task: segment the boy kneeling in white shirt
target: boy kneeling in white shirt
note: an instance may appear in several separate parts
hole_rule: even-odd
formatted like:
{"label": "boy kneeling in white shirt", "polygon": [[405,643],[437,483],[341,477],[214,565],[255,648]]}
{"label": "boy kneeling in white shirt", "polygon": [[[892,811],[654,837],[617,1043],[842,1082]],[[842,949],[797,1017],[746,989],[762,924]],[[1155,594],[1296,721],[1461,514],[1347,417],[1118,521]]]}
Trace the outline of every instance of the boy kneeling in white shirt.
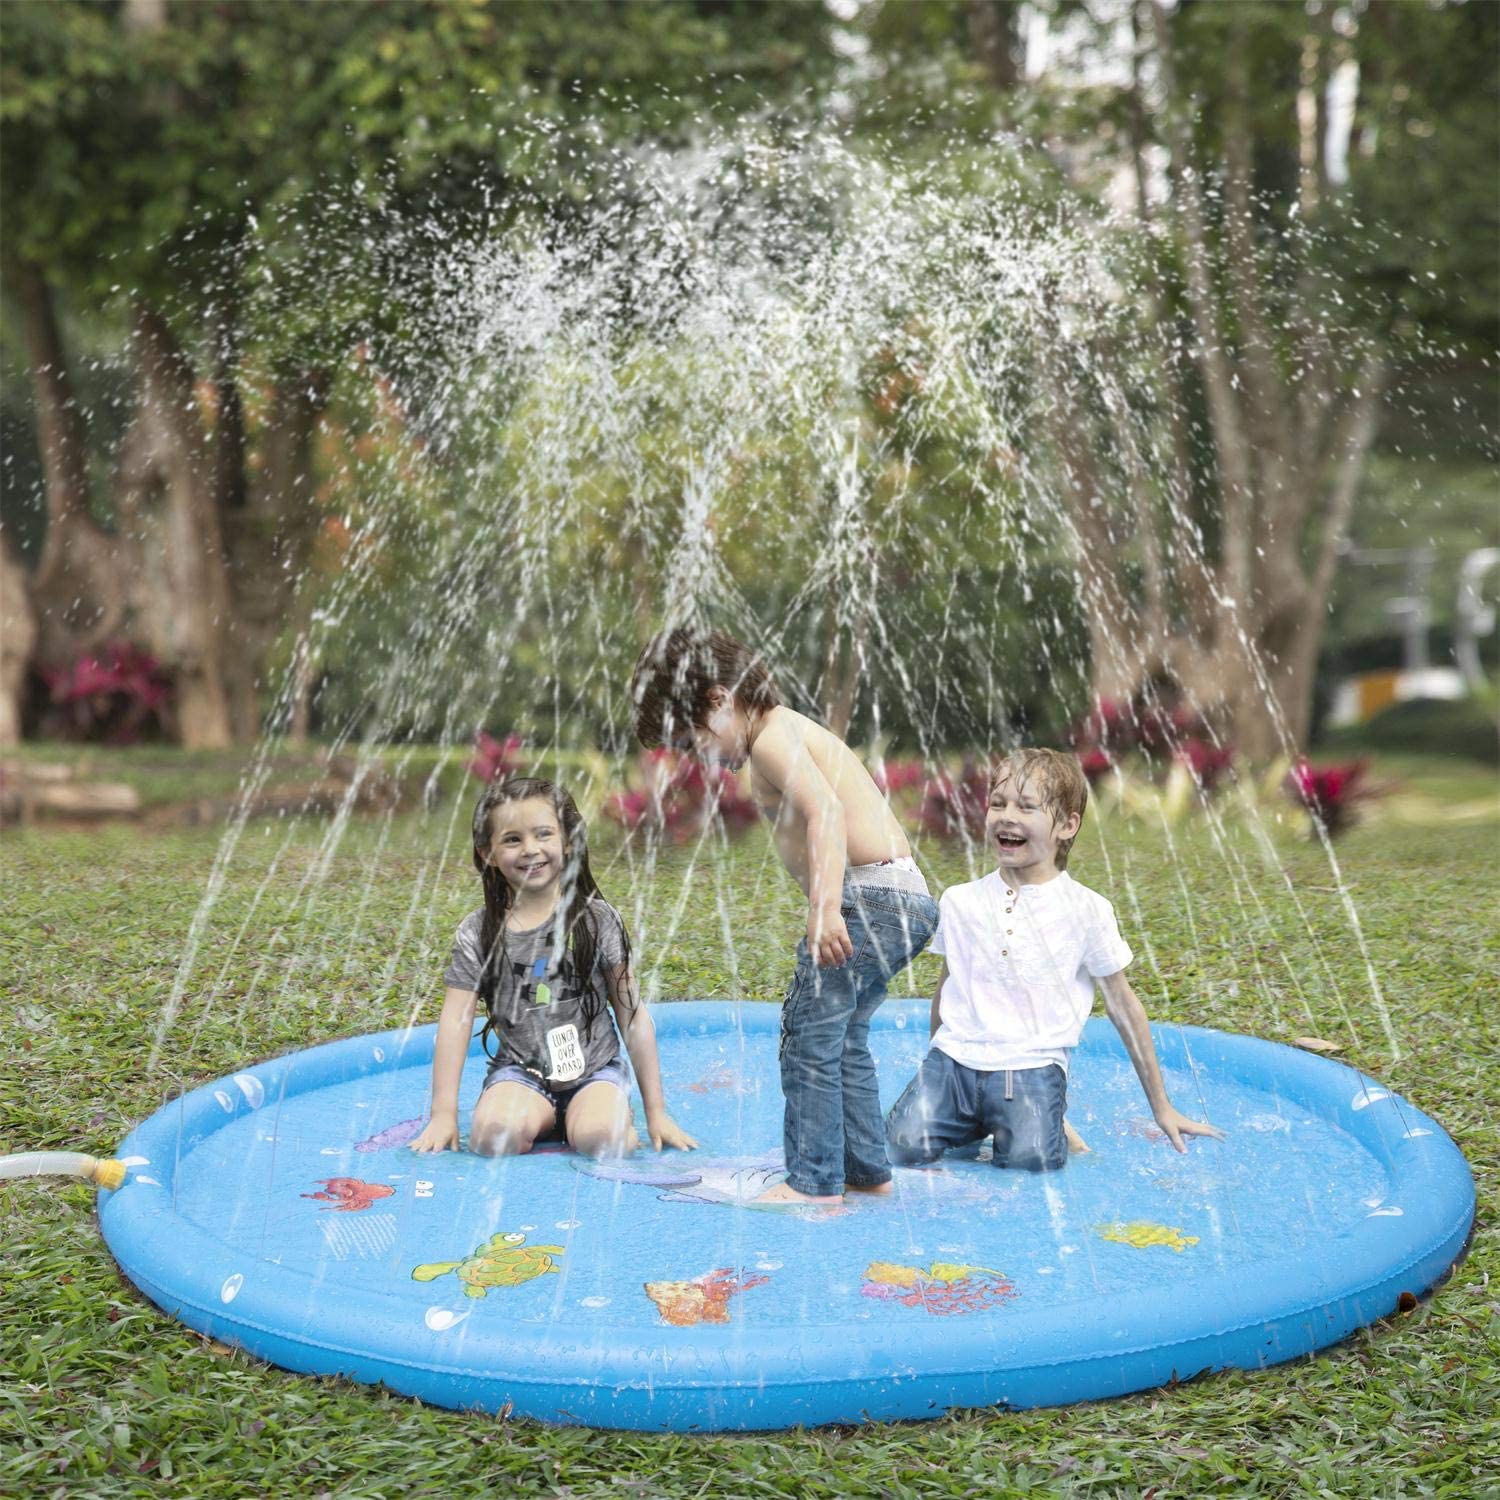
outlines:
{"label": "boy kneeling in white shirt", "polygon": [[1223,1136],[1214,1126],[1181,1116],[1167,1098],[1145,1011],[1123,973],[1133,956],[1119,932],[1111,903],[1064,873],[1087,802],[1087,784],[1075,756],[1032,748],[1011,754],[992,773],[985,834],[999,868],[977,881],[950,887],[941,897],[939,926],[929,948],[946,960],[931,1004],[932,1049],[886,1119],[891,1162],[909,1166],[932,1162],[946,1150],[993,1136],[993,1165],[1032,1171],[1054,1171],[1066,1165],[1069,1133],[1064,1121],[1068,1057],[1092,1009],[1095,983],[1103,989],[1107,1013],[1120,1033],[1159,1126],[1180,1153],[1185,1135]]}

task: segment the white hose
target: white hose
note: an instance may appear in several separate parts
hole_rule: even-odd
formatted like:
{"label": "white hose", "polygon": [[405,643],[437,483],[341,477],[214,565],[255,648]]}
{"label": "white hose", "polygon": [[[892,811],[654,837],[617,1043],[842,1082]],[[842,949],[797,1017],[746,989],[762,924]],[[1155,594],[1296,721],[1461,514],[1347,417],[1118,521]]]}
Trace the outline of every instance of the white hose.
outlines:
{"label": "white hose", "polygon": [[14,1179],[43,1176],[69,1176],[91,1181],[100,1186],[115,1189],[123,1183],[126,1170],[123,1162],[99,1159],[83,1153],[59,1151],[34,1151],[0,1157],[0,1179]]}

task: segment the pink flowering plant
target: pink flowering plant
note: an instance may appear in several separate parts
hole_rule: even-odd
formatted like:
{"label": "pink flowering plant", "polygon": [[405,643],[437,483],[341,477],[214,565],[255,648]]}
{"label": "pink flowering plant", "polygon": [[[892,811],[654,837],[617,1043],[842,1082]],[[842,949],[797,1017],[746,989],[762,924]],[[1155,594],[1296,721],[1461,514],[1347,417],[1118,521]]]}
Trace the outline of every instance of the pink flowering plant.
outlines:
{"label": "pink flowering plant", "polygon": [[641,753],[636,762],[636,784],[610,794],[603,804],[604,815],[629,832],[644,831],[680,845],[716,827],[734,837],[755,824],[757,813],[753,800],[746,795],[737,776],[723,768],[710,770],[688,757],[660,749]]}
{"label": "pink flowering plant", "polygon": [[1339,835],[1358,821],[1365,804],[1385,793],[1386,788],[1374,785],[1367,780],[1368,762],[1363,759],[1316,767],[1304,757],[1298,760],[1286,777],[1285,786],[1288,793],[1308,814],[1315,833],[1319,828],[1331,838]]}
{"label": "pink flowering plant", "polygon": [[512,733],[499,740],[482,730],[475,735],[473,756],[467,766],[469,772],[486,783],[507,778],[515,774],[521,768],[524,743],[518,734]]}
{"label": "pink flowering plant", "polygon": [[63,738],[123,744],[165,732],[171,699],[171,682],[157,658],[129,641],[114,640],[96,652],[83,653],[65,667],[42,673],[50,697],[44,732]]}
{"label": "pink flowering plant", "polygon": [[1102,699],[1069,730],[1068,738],[1091,785],[1113,770],[1123,770],[1133,757],[1153,780],[1174,767],[1182,767],[1200,796],[1209,797],[1234,777],[1234,747],[1221,743],[1201,715],[1189,708],[1131,704]]}
{"label": "pink flowering plant", "polygon": [[955,775],[942,767],[929,772],[924,784],[916,819],[924,832],[940,838],[978,837],[983,834],[989,795],[989,774],[986,767],[973,758],[966,758]]}

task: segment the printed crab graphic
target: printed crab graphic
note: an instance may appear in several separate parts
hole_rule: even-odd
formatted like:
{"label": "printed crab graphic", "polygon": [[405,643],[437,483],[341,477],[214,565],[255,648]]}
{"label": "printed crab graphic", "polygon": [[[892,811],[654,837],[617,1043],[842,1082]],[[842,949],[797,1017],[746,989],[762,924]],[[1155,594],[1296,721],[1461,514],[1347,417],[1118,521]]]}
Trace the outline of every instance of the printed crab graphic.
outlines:
{"label": "printed crab graphic", "polygon": [[525,1233],[501,1231],[476,1248],[472,1255],[462,1260],[422,1264],[414,1268],[411,1279],[426,1282],[451,1272],[465,1285],[465,1294],[472,1298],[483,1298],[490,1289],[519,1286],[550,1272],[559,1272],[560,1268],[552,1257],[564,1254],[564,1247],[553,1245],[527,1246]]}

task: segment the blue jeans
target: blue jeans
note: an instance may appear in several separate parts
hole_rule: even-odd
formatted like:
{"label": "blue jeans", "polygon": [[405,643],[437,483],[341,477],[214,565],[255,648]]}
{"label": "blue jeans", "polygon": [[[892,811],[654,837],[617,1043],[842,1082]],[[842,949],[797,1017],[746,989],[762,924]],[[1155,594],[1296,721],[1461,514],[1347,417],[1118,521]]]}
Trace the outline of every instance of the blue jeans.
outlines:
{"label": "blue jeans", "polygon": [[1067,1148],[1063,1127],[1066,1099],[1066,1072],[1055,1064],[1039,1068],[987,1071],[970,1069],[934,1047],[891,1111],[886,1124],[889,1158],[900,1165],[930,1164],[949,1148],[967,1145],[993,1134],[993,1165],[1036,1172],[1060,1170],[1067,1162]]}
{"label": "blue jeans", "polygon": [[885,999],[889,980],[926,946],[937,924],[937,903],[927,894],[895,887],[845,884],[841,909],[853,947],[853,958],[841,967],[816,968],[804,940],[798,944],[796,969],[782,1011],[780,1065],[785,1104],[784,1143],[788,1185],[809,1196],[836,1196],[847,1186],[872,1187],[890,1180],[875,1068],[867,1040],[871,1018]]}

